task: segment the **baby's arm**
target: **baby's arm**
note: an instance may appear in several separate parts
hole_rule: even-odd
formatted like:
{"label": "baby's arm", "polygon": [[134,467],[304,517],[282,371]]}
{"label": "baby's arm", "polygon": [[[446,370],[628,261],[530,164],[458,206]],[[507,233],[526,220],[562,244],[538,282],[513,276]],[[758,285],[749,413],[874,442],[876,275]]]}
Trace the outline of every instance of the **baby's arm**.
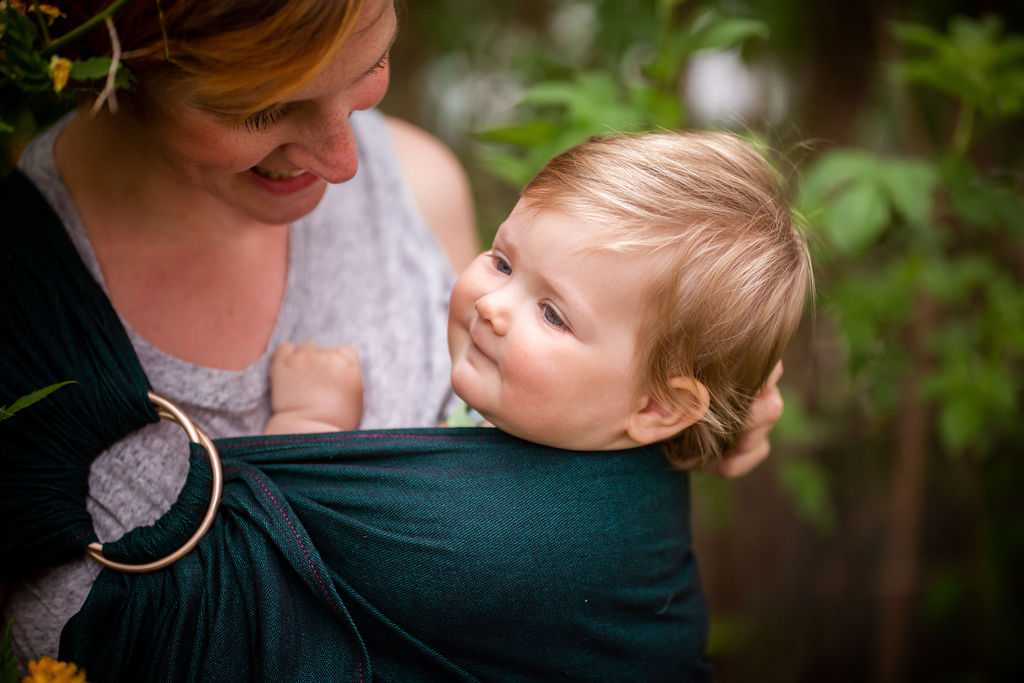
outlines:
{"label": "baby's arm", "polygon": [[310,341],[298,347],[288,343],[281,345],[275,353],[270,370],[272,414],[264,430],[265,434],[306,433],[352,430],[358,428],[363,412],[363,385],[358,354],[353,348],[347,346],[320,349]]}

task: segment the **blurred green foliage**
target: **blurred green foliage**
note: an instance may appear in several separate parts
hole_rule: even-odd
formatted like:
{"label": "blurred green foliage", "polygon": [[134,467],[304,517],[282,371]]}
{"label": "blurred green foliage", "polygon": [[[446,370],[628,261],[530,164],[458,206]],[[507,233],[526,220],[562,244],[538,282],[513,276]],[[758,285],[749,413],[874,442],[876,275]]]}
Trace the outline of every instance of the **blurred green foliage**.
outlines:
{"label": "blurred green foliage", "polygon": [[1024,37],[1004,36],[997,16],[979,20],[953,19],[946,34],[915,24],[895,24],[894,33],[908,55],[892,64],[888,74],[901,84],[939,91],[953,99],[960,112],[950,139],[933,141],[922,155],[887,149],[884,154],[858,149],[831,150],[805,169],[800,206],[829,249],[821,302],[835,313],[843,328],[854,372],[871,372],[875,403],[893,414],[898,408],[892,388],[902,383],[913,364],[901,343],[912,326],[925,327],[927,347],[918,351],[932,360],[916,388],[917,398],[937,406],[940,442],[948,453],[987,456],[1001,443],[1016,436],[1024,358],[1024,293],[1020,286],[1020,247],[1024,240],[1024,197],[1019,176],[980,169],[970,160],[975,131],[1024,114]]}
{"label": "blurred green foliage", "polygon": [[[630,25],[644,45],[638,67],[629,78],[622,75],[629,71],[627,62],[637,59],[637,43],[623,44],[619,62],[572,70],[558,78],[533,84],[522,93],[514,123],[479,132],[477,136],[481,141],[500,144],[483,148],[484,162],[491,171],[517,187],[522,187],[552,156],[593,135],[661,128],[676,129],[685,124],[686,116],[678,88],[683,70],[692,56],[703,51],[731,49],[767,35],[767,27],[756,19],[724,15],[711,7],[703,10],[694,18],[685,17],[678,11],[684,0],[660,0],[630,11]],[[625,24],[620,7],[613,3],[598,4],[598,22],[602,30],[613,31]],[[593,38],[601,45],[607,44],[599,33]]]}

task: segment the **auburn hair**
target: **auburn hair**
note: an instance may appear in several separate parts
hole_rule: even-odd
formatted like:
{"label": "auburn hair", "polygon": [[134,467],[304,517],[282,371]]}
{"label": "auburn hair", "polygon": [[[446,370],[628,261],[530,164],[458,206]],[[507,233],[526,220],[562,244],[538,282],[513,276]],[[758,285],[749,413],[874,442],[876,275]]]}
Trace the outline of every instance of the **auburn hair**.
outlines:
{"label": "auburn hair", "polygon": [[742,434],[751,402],[775,366],[799,324],[813,276],[808,249],[799,222],[789,208],[780,174],[754,146],[731,133],[697,131],[646,133],[594,138],[555,157],[523,190],[523,199],[534,209],[559,211],[589,220],[604,236],[600,249],[648,251],[656,255],[645,295],[648,308],[639,334],[637,366],[644,374],[645,390],[667,405],[678,405],[670,384],[673,377],[691,377],[702,383],[710,394],[710,407],[700,420],[664,443],[664,450],[674,466],[685,467],[706,463],[723,452]]}
{"label": "auburn hair", "polygon": [[[361,0],[133,0],[112,18],[122,50],[122,60],[137,82],[131,101],[142,109],[152,86],[172,83],[186,86],[191,97],[199,104],[241,119],[266,107],[308,83],[333,56],[355,24],[365,1]],[[112,53],[108,32],[98,27],[65,51],[69,57],[81,58]],[[69,25],[77,25],[109,4],[110,0],[75,0],[67,9]]]}

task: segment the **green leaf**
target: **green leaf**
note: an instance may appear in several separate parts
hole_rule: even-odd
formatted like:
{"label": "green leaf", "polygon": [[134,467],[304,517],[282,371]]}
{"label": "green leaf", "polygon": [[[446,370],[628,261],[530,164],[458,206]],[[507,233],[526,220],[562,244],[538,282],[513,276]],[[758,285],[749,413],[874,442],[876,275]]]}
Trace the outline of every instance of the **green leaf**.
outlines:
{"label": "green leaf", "polygon": [[479,155],[483,164],[493,174],[518,189],[524,187],[529,180],[539,169],[528,159],[512,155],[504,151],[484,148],[479,151]]}
{"label": "green leaf", "polygon": [[69,78],[75,80],[89,80],[93,79],[106,78],[110,69],[111,59],[108,57],[94,57],[89,59],[76,61],[72,62]]}
{"label": "green leaf", "polygon": [[893,408],[898,397],[897,388],[907,368],[907,354],[901,339],[902,331],[914,312],[914,263],[908,258],[888,262],[852,264],[846,275],[830,288],[827,301],[839,324],[849,355],[849,365],[853,376],[865,382],[877,409],[884,411]]}
{"label": "green leaf", "polygon": [[827,203],[836,192],[848,184],[862,178],[873,178],[877,172],[878,160],[871,154],[862,150],[841,149],[828,152],[804,171],[799,205],[806,214],[814,213]]}
{"label": "green leaf", "polygon": [[559,81],[548,81],[536,84],[525,91],[520,99],[520,103],[535,105],[549,105],[562,106],[572,108],[580,97],[568,83]]}
{"label": "green leaf", "polygon": [[550,139],[556,131],[556,126],[548,120],[534,119],[521,125],[501,127],[478,132],[473,136],[480,141],[502,143],[520,147],[528,147]]}
{"label": "green leaf", "polygon": [[7,621],[0,649],[0,683],[20,683],[22,679],[22,675],[16,659],[13,652],[10,635],[10,631],[13,623],[13,619]]}
{"label": "green leaf", "polygon": [[890,26],[890,31],[899,41],[908,46],[923,48],[938,52],[942,51],[947,46],[947,41],[944,35],[926,26],[907,22],[893,22]]}
{"label": "green leaf", "polygon": [[1001,345],[992,343],[991,333],[1002,334],[1002,326],[987,330],[969,316],[963,316],[948,323],[933,334],[932,347],[939,362],[920,387],[920,396],[939,405],[939,433],[946,448],[954,455],[970,450],[983,454],[990,449],[993,442],[991,435],[1015,428],[1019,412],[1014,355],[1020,359],[1021,351],[1007,353]]}
{"label": "green leaf", "polygon": [[762,21],[750,18],[714,16],[710,17],[706,25],[700,27],[690,44],[691,52],[710,49],[725,50],[736,47],[748,40],[755,38],[765,38],[770,34],[767,25]]}
{"label": "green leaf", "polygon": [[672,16],[678,6],[684,3],[687,0],[657,0],[657,14],[658,20],[661,25],[670,25],[672,22]]}
{"label": "green leaf", "polygon": [[554,106],[564,108],[566,115],[583,135],[606,133],[610,130],[620,130],[634,128],[644,120],[644,115],[629,105],[620,84],[611,74],[600,72],[582,72],[571,82],[545,82],[527,90],[521,100],[523,104],[538,106]]}
{"label": "green leaf", "polygon": [[972,106],[987,116],[995,118],[1013,116],[1024,108],[1024,40],[1016,36],[1002,37],[1002,20],[993,14],[979,19],[957,17],[950,21],[948,34],[941,34],[922,26],[911,24],[896,24],[892,31],[911,54],[891,69],[891,75],[906,83],[926,87],[946,94]]}
{"label": "green leaf", "polygon": [[926,290],[943,302],[955,305],[962,305],[976,295],[978,286],[1001,277],[995,264],[985,259],[967,256],[952,260],[942,259],[929,262],[923,271],[921,281]]}
{"label": "green leaf", "polygon": [[652,88],[642,87],[630,88],[629,96],[631,104],[636,111],[643,112],[647,124],[651,127],[658,127],[673,130],[680,128],[683,123],[683,114],[681,100],[677,94],[663,92]]}
{"label": "green leaf", "polygon": [[928,224],[931,216],[933,194],[938,182],[938,173],[931,163],[917,161],[888,161],[881,165],[881,179],[893,207],[910,223],[918,225]]}
{"label": "green leaf", "polygon": [[769,33],[768,25],[759,20],[745,17],[724,16],[714,9],[708,9],[697,16],[690,24],[690,30],[676,30],[668,32],[663,38],[661,47],[658,55],[649,67],[649,73],[661,83],[668,83],[677,79],[686,60],[695,53],[706,50],[728,50],[733,49],[754,38],[767,37]]}
{"label": "green leaf", "polygon": [[890,220],[890,211],[885,192],[877,181],[861,180],[851,185],[839,194],[820,216],[819,222],[823,231],[835,247],[845,254],[852,256],[859,256],[872,246],[884,231]]}
{"label": "green leaf", "polygon": [[9,406],[0,406],[0,421],[10,418],[19,411],[43,399],[50,394],[62,387],[68,384],[77,383],[74,379],[47,386],[17,399],[14,403]]}
{"label": "green leaf", "polygon": [[944,182],[947,188],[952,206],[957,215],[975,227],[992,229],[1000,227],[1005,227],[1018,236],[1024,235],[1024,198],[1011,187],[1006,187],[984,176],[967,159],[954,155],[950,155],[942,161],[941,168]]}

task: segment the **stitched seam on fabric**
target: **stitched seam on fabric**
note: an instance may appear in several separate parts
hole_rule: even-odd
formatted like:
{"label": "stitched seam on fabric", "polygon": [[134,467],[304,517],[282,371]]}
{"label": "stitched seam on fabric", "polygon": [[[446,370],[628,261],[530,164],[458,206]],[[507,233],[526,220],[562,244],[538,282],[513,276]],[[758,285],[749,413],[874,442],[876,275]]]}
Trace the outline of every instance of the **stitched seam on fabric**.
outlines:
{"label": "stitched seam on fabric", "polygon": [[81,538],[88,535],[91,532],[87,531],[83,531],[71,538],[63,540],[57,548],[63,548],[73,544]]}
{"label": "stitched seam on fabric", "polygon": [[218,450],[227,450],[235,448],[246,448],[254,446],[264,446],[306,444],[312,445],[326,441],[336,441],[356,439],[405,439],[441,441],[454,439],[452,437],[409,434],[360,434],[356,435],[318,436],[314,439],[307,438],[297,439],[280,439],[261,441],[246,441],[227,444],[218,444]]}
{"label": "stitched seam on fabric", "polygon": [[327,590],[325,585],[322,579],[316,570],[314,565],[304,546],[298,533],[287,514],[273,495],[258,476],[247,470],[241,470],[242,473],[251,477],[258,483],[277,508],[281,515],[286,521],[297,541],[303,554],[313,573],[328,599],[336,610],[340,610],[339,606],[335,603],[332,597]]}
{"label": "stitched seam on fabric", "polygon": [[[247,475],[256,481],[272,501],[277,508],[282,517],[284,518],[296,539],[305,558],[328,600],[337,613],[341,616],[345,616],[339,605],[334,600],[328,591],[322,579],[316,569],[295,527],[274,496],[262,481],[259,476],[247,470],[241,470],[237,468],[225,468],[227,471],[240,472],[244,475]],[[363,679],[361,654],[357,660],[360,683],[362,683]]]}

